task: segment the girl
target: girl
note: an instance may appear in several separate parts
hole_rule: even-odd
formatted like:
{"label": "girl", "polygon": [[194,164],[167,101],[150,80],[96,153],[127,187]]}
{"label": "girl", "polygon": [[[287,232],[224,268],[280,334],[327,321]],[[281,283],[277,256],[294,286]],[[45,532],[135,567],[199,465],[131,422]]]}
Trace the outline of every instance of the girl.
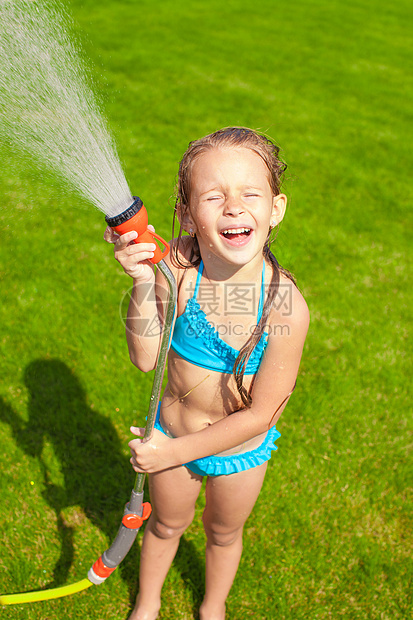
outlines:
{"label": "girl", "polygon": [[[278,148],[267,138],[250,129],[234,127],[221,130],[191,143],[180,164],[175,215],[180,225],[179,235],[171,243],[171,252],[167,260],[177,280],[178,296],[176,316],[168,362],[168,379],[153,435],[148,442],[142,443],[143,429],[132,427],[131,431],[139,437],[130,442],[132,466],[136,472],[148,472],[153,511],[145,531],[142,546],[139,595],[130,619],[151,620],[157,618],[160,607],[162,585],[177,550],[180,538],[193,519],[195,503],[206,475],[206,506],[203,516],[206,538],[206,589],[200,612],[200,620],[224,620],[225,602],[237,571],[241,555],[243,527],[257,499],[272,451],[277,449],[274,442],[280,435],[275,426],[294,388],[309,321],[308,309],[290,274],[280,267],[270,251],[270,232],[283,220],[287,199],[280,191],[281,178],[286,166],[278,158]],[[127,322],[127,339],[131,360],[144,373],[156,366],[160,338],[145,327],[155,318],[161,328],[166,287],[159,270],[155,276],[151,262],[154,247],[151,243],[132,244],[137,232],[130,232],[119,237],[108,227],[104,238],[115,245],[115,257],[134,281]]]}

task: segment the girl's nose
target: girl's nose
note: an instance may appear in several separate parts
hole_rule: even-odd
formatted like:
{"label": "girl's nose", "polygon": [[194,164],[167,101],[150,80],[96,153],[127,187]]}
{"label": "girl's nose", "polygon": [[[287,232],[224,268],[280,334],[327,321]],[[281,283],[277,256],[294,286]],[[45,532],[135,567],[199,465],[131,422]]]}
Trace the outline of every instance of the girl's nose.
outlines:
{"label": "girl's nose", "polygon": [[233,197],[228,197],[225,204],[225,213],[229,215],[239,215],[243,213],[244,213],[244,208],[240,201],[237,198]]}

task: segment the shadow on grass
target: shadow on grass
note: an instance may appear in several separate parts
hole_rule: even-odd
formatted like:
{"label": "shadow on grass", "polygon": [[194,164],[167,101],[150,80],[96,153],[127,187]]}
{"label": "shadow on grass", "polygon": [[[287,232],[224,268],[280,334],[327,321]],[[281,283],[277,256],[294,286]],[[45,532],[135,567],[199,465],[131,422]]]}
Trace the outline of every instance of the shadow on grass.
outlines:
{"label": "shadow on grass", "polygon": [[[26,454],[38,459],[43,471],[45,488],[43,495],[48,504],[56,512],[58,530],[61,542],[61,553],[53,572],[53,579],[48,588],[61,586],[66,583],[74,555],[73,536],[73,527],[65,520],[63,511],[72,506],[80,506],[87,518],[112,542],[118,530],[122,516],[124,504],[129,500],[135,477],[129,462],[129,457],[124,455],[117,432],[110,420],[87,405],[85,392],[76,376],[61,360],[36,360],[28,365],[24,374],[24,380],[30,394],[27,423],[6,403],[0,399],[0,418],[11,427],[15,441]],[[201,574],[200,563],[194,550],[188,548],[191,544],[182,540],[181,549],[175,560],[175,564],[194,595],[194,604],[198,601],[200,588],[192,581]],[[132,551],[120,567],[122,578],[128,586],[132,604],[136,591],[138,570],[136,552]],[[50,470],[44,455],[44,448],[50,444],[59,465],[58,474],[63,480],[61,485],[55,484],[56,472]]]}
{"label": "shadow on grass", "polygon": [[[30,394],[27,423],[5,403],[0,404],[1,419],[10,425],[17,444],[30,456],[38,459],[43,471],[45,487],[43,495],[48,504],[56,512],[58,529],[61,541],[61,555],[54,569],[53,582],[50,587],[65,584],[74,553],[73,544],[73,529],[64,519],[63,510],[72,506],[80,506],[87,518],[111,540],[115,536],[121,520],[124,505],[129,499],[134,477],[128,458],[122,452],[120,440],[112,423],[105,416],[87,406],[85,393],[78,379],[62,361],[53,360],[36,360],[28,365],[24,374],[24,380]],[[51,445],[58,464],[55,471],[50,471],[47,460],[44,456],[44,447]],[[54,484],[57,470],[59,479],[63,479],[62,485]]]}
{"label": "shadow on grass", "polygon": [[183,581],[187,589],[191,592],[192,598],[192,605],[194,618],[198,618],[198,611],[203,599],[204,593],[205,567],[192,541],[185,540],[185,534],[181,539],[179,549],[174,561],[174,564],[180,573]]}
{"label": "shadow on grass", "polygon": [[[185,533],[181,538],[177,553],[173,561],[173,565],[179,572],[186,589],[191,595],[191,600],[193,615],[194,618],[198,618],[199,608],[204,597],[205,565],[192,541],[186,539]],[[131,607],[135,606],[135,599],[138,592],[137,576],[139,572],[140,564],[140,553],[137,558],[132,551],[125,559],[125,580],[129,586]],[[162,591],[162,597],[163,601],[167,601],[169,597],[168,592],[168,578]]]}

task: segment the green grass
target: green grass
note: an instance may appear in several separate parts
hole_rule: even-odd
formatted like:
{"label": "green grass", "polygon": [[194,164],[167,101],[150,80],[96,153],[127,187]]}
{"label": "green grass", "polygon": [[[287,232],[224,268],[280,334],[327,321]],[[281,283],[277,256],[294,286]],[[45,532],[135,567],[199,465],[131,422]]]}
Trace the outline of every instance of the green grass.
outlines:
{"label": "green grass", "polygon": [[[246,528],[243,560],[228,602],[228,619],[284,619],[406,620],[412,612],[411,452],[412,436],[409,402],[411,352],[407,338],[411,305],[409,236],[412,166],[410,104],[413,94],[408,36],[411,2],[298,0],[290,5],[269,0],[153,1],[76,0],[69,3],[94,71],[131,189],[144,198],[152,221],[160,235],[169,236],[176,167],[188,141],[227,124],[247,125],[267,131],[281,145],[289,166],[286,187],[290,207],[274,248],[280,262],[294,272],[310,306],[312,321],[296,392],[279,424],[282,435],[257,504]],[[134,479],[128,460],[128,425],[144,421],[152,378],[136,371],[129,362],[118,307],[130,284],[102,240],[103,215],[28,166],[5,154],[1,167],[2,203],[0,214],[1,305],[0,366],[1,523],[0,592],[10,593],[64,585],[84,578],[88,569],[114,537]],[[126,618],[135,596],[141,537],[123,564],[105,584],[62,600],[3,608],[1,617],[17,619],[80,618]],[[200,521],[203,505],[201,497],[193,525],[185,535],[164,589],[161,620],[192,619],[202,598],[204,536]]]}

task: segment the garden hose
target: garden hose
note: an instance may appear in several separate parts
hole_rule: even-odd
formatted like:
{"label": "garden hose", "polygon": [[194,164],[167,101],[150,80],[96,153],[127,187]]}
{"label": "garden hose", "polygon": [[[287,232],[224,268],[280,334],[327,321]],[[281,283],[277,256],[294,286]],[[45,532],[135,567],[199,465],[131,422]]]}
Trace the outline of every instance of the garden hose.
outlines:
{"label": "garden hose", "polygon": [[89,587],[94,584],[88,579],[84,579],[73,584],[48,590],[6,595],[0,595],[0,605],[8,605],[28,603],[59,598],[75,593],[79,592]]}
{"label": "garden hose", "polygon": [[[148,519],[151,512],[150,503],[143,503],[143,490],[146,473],[137,473],[135,484],[129,502],[125,508],[121,524],[116,537],[112,544],[100,557],[89,570],[87,578],[74,584],[48,590],[18,594],[0,595],[0,605],[20,604],[63,597],[80,591],[89,587],[94,584],[98,585],[104,582],[122,561],[129,551],[143,522]],[[148,440],[153,432],[170,341],[170,336],[175,310],[177,292],[175,279],[170,269],[163,259],[169,251],[169,246],[164,240],[148,228],[148,218],[146,210],[140,198],[134,196],[134,203],[124,212],[113,218],[105,217],[107,224],[120,234],[136,230],[138,237],[135,243],[159,240],[165,245],[164,250],[156,249],[151,262],[156,265],[165,278],[169,288],[169,295],[158,358],[152,388],[144,437],[144,441]]]}

